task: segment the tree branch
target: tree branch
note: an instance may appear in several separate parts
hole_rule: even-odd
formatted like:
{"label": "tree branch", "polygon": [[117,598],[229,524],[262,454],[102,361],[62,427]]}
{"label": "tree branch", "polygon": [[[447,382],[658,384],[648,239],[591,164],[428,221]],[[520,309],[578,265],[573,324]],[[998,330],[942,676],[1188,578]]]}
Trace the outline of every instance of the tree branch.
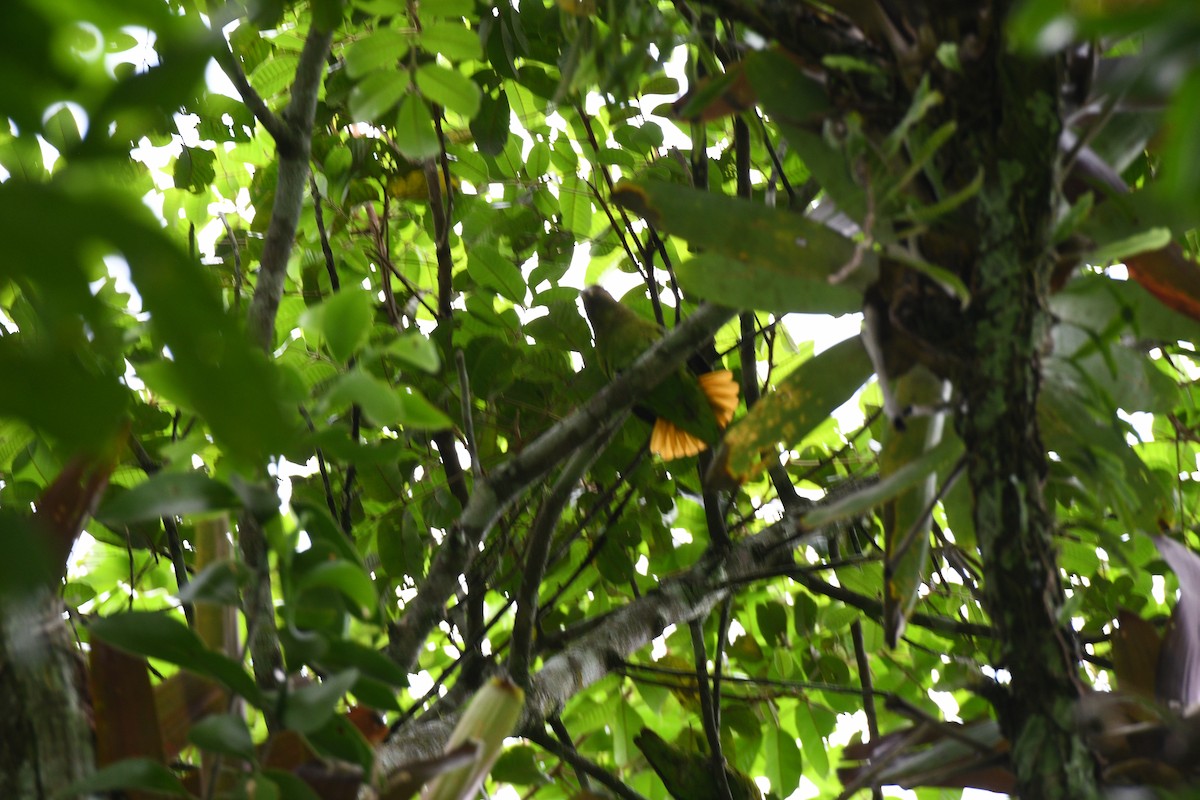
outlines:
{"label": "tree branch", "polygon": [[276,142],[279,159],[278,178],[270,222],[265,240],[258,278],[248,314],[248,324],[251,338],[268,353],[273,347],[275,320],[285,284],[287,263],[293,248],[304,196],[318,92],[325,69],[325,62],[332,40],[332,31],[323,30],[315,24],[309,30],[299,60],[289,102],[282,114],[283,128],[271,132]]}
{"label": "tree branch", "polygon": [[707,672],[707,655],[704,640],[703,624],[700,618],[695,618],[688,623],[693,645],[693,650],[703,726],[710,751],[712,770],[717,776],[717,787],[723,800],[733,800],[720,739],[718,714],[716,710],[720,701],[718,697],[714,697]]}
{"label": "tree branch", "polygon": [[640,356],[631,367],[580,407],[545,432],[514,457],[498,466],[474,491],[457,524],[449,532],[435,556],[416,597],[405,606],[402,618],[391,628],[387,653],[403,669],[412,668],[424,639],[443,616],[445,603],[457,588],[459,578],[469,566],[480,543],[500,515],[527,487],[591,438],[599,428],[604,428],[677,368],[698,345],[710,337],[735,314],[731,309],[706,304]]}
{"label": "tree branch", "polygon": [[587,775],[606,787],[622,800],[647,800],[643,796],[631,789],[624,783],[604,769],[580,754],[576,750],[568,748],[542,732],[532,732],[528,738],[536,744],[572,766],[580,773]]}
{"label": "tree branch", "polygon": [[[707,614],[728,594],[723,582],[749,575],[768,565],[782,566],[794,562],[793,550],[780,544],[801,539],[798,514],[791,514],[763,531],[737,542],[722,556],[711,552],[687,570],[663,581],[659,587],[608,615],[603,621],[564,650],[545,661],[543,668],[528,681],[524,716],[517,730],[532,738],[541,730],[544,720],[563,706],[569,699],[614,671],[632,654],[646,646],[670,624],[684,624]],[[404,766],[407,762],[439,753],[457,717],[457,711],[435,720],[422,720],[404,730],[377,751],[377,764],[385,776]]]}
{"label": "tree branch", "polygon": [[538,595],[548,558],[551,539],[567,502],[585,472],[591,467],[623,420],[625,415],[617,415],[606,429],[600,431],[594,439],[578,449],[563,468],[533,521],[529,534],[523,574],[518,596],[517,609],[510,646],[509,670],[514,682],[523,686],[526,682],[533,654],[533,635],[538,614]]}
{"label": "tree branch", "polygon": [[[254,293],[248,311],[248,330],[253,341],[269,354],[273,346],[275,321],[285,282],[287,264],[293,248],[305,190],[318,91],[325,68],[325,58],[332,42],[332,33],[314,24],[308,32],[297,67],[290,100],[282,115],[283,126],[267,127],[276,141],[279,160],[279,174],[273,207]],[[255,676],[260,686],[271,688],[276,684],[283,665],[278,639],[272,595],[267,541],[259,523],[248,511],[240,514],[238,543],[244,560],[255,574],[255,584],[242,595],[249,634],[249,644]],[[242,95],[252,110],[257,94]]]}
{"label": "tree branch", "polygon": [[247,108],[277,142],[289,137],[291,133],[282,119],[274,113],[250,83],[237,58],[227,40],[222,36],[225,45],[215,54],[214,59],[234,85]]}

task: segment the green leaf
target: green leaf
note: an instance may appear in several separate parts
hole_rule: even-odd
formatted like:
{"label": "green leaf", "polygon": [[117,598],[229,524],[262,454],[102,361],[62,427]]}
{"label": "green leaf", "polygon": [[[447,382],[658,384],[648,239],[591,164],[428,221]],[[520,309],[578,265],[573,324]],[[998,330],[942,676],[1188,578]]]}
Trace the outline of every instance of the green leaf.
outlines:
{"label": "green leaf", "polygon": [[261,783],[269,785],[276,793],[272,796],[281,800],[322,800],[321,796],[316,793],[306,782],[294,773],[276,769],[263,770]]}
{"label": "green leaf", "polygon": [[422,0],[421,9],[421,15],[453,17],[462,17],[471,15],[475,8],[473,0]]}
{"label": "green leaf", "polygon": [[807,702],[799,702],[796,707],[795,720],[802,751],[809,767],[813,769],[819,777],[824,778],[828,777],[830,769],[829,757],[827,747],[813,714],[812,705]]}
{"label": "green leaf", "polygon": [[[895,646],[913,609],[928,568],[932,505],[938,490],[938,473],[932,472],[926,480],[904,491],[885,504],[882,515],[885,539],[885,581],[883,597],[885,636],[890,648]],[[903,432],[888,426],[880,458],[880,477],[885,480],[920,457],[942,440],[945,420],[945,412],[909,418]],[[919,364],[896,380],[895,397],[900,407],[935,407],[946,401],[946,383]]]}
{"label": "green leaf", "polygon": [[451,420],[410,387],[393,388],[374,376],[357,369],[338,379],[325,395],[326,406],[339,407],[358,404],[372,421],[380,425],[403,425],[416,428],[431,429],[442,429],[452,427]]}
{"label": "green leaf", "polygon": [[403,58],[409,49],[409,37],[401,32],[390,29],[380,29],[354,41],[347,46],[344,56],[347,72],[351,78],[358,79],[380,70],[396,72],[399,60]]}
{"label": "green leaf", "polygon": [[379,425],[393,425],[397,424],[403,412],[395,389],[372,375],[356,369],[340,377],[331,387],[324,397],[326,406],[335,408],[358,404],[371,421]]}
{"label": "green leaf", "polygon": [[[81,142],[81,133],[74,115],[67,106],[62,106],[44,122],[42,133],[47,142],[65,156]],[[185,147],[185,151],[189,149]]]}
{"label": "green leaf", "polygon": [[62,792],[61,797],[73,797],[89,793],[122,790],[139,790],[174,797],[190,797],[182,783],[168,768],[157,762],[147,758],[136,758],[123,760],[100,769],[93,774],[74,783]]}
{"label": "green leaf", "polygon": [[788,617],[786,608],[783,604],[776,601],[768,601],[756,606],[756,620],[760,633],[765,640],[767,644],[779,646],[784,644],[787,639]]}
{"label": "green leaf", "polygon": [[453,427],[452,421],[441,411],[434,406],[416,389],[412,387],[402,387],[399,399],[402,411],[401,416],[401,423],[408,428],[431,430],[443,430]]}
{"label": "green leaf", "polygon": [[958,438],[948,438],[916,460],[910,462],[887,477],[826,505],[821,506],[805,515],[802,522],[807,526],[817,528],[867,511],[896,496],[905,490],[927,479],[929,475],[944,471],[962,455],[963,444]]}
{"label": "green leaf", "polygon": [[[103,196],[64,191],[63,186],[10,181],[0,185],[0,214],[13,228],[7,244],[9,256],[0,267],[0,276],[18,274],[38,286],[54,286],[47,297],[69,298],[71,313],[88,312],[91,295],[79,267],[95,263],[97,241],[123,255],[150,321],[155,346],[169,348],[172,359],[137,365],[139,376],[154,374],[170,390],[167,398],[200,415],[231,459],[256,462],[270,452],[278,452],[289,438],[295,414],[283,412],[276,368],[248,340],[241,324],[226,311],[212,275],[186,255],[145,207],[119,195]],[[71,393],[101,407],[81,413],[78,427],[107,427],[116,417],[105,416],[120,404],[106,385],[88,386],[90,370],[62,353],[54,369],[76,373],[69,381],[36,363],[5,364],[17,343],[0,348],[0,366],[26,386],[17,402],[45,405],[47,414],[73,402]],[[40,219],[59,218],[60,237],[33,236]],[[91,319],[98,350],[109,332],[99,319]],[[56,397],[40,396],[42,385],[62,393]],[[96,433],[82,433],[79,441],[91,441]],[[0,393],[0,409],[12,393]],[[65,423],[50,423],[55,430]],[[22,366],[30,381],[23,380]]]}
{"label": "green leaf", "polygon": [[366,341],[370,332],[375,301],[371,294],[362,289],[347,287],[336,293],[320,304],[306,309],[300,318],[300,323],[306,331],[318,334],[323,337],[334,359],[340,362],[347,362]]}
{"label": "green leaf", "polygon": [[499,782],[527,786],[542,785],[550,782],[549,777],[543,772],[538,764],[536,751],[530,746],[515,746],[502,753],[495,763],[490,774],[492,779]]}
{"label": "green leaf", "polygon": [[328,642],[328,648],[321,657],[321,663],[337,670],[353,667],[363,675],[395,687],[404,687],[408,685],[408,674],[397,666],[395,662],[376,649],[348,639],[335,639]]}
{"label": "green leaf", "polygon": [[719,253],[704,253],[680,264],[676,271],[681,287],[696,296],[736,308],[760,310],[778,314],[791,313],[820,313],[838,315],[861,310],[863,303],[862,292],[842,284],[834,284],[802,274],[800,270],[780,270],[768,262],[735,260]]}
{"label": "green leaf", "polygon": [[197,471],[183,473],[159,472],[130,490],[109,495],[95,514],[110,527],[131,525],[164,517],[183,516],[211,511],[240,508],[241,502],[236,493],[226,484]]}
{"label": "green leaf", "polygon": [[467,268],[472,278],[480,285],[493,290],[517,304],[522,304],[525,298],[526,285],[520,269],[491,245],[483,245],[469,249]]}
{"label": "green leaf", "polygon": [[794,446],[818,425],[829,419],[830,415],[870,378],[874,368],[858,336],[846,340],[803,364],[784,378],[776,390],[765,395],[748,415],[727,430],[724,441],[715,459],[719,463],[725,462],[727,472],[743,481],[759,473],[776,455],[778,445]]}
{"label": "green leaf", "polygon": [[166,661],[217,681],[257,706],[263,705],[261,695],[252,677],[247,674],[239,664],[221,654],[208,650],[196,635],[184,624],[166,612],[150,612],[133,611],[94,619],[89,624],[89,632],[110,644],[134,654]]}
{"label": "green leaf", "polygon": [[176,160],[173,170],[173,179],[175,188],[197,193],[206,191],[216,177],[215,164],[215,153],[202,148],[184,147]]}
{"label": "green leaf", "polygon": [[184,603],[200,602],[231,606],[240,606],[240,590],[251,581],[252,577],[244,563],[233,560],[221,560],[209,564],[198,574],[194,576],[178,591],[178,599]]}
{"label": "green leaf", "polygon": [[422,65],[417,70],[415,76],[417,86],[426,98],[468,118],[474,117],[479,110],[481,101],[481,92],[476,84],[458,71],[436,63]]}
{"label": "green leaf", "polygon": [[188,735],[188,740],[200,748],[213,753],[235,757],[252,762],[256,759],[255,747],[249,731],[244,720],[239,716],[231,714],[216,714],[206,717],[193,725]]}
{"label": "green leaf", "polygon": [[398,113],[395,129],[395,143],[402,155],[411,160],[418,161],[433,157],[439,153],[440,148],[430,111],[423,99],[412,94],[405,97]]}
{"label": "green leaf", "polygon": [[413,99],[409,93],[409,77],[407,72],[399,70],[372,71],[350,92],[349,103],[350,114],[355,120],[367,122],[382,121],[383,117],[404,98],[406,104]]}
{"label": "green leaf", "polygon": [[319,683],[310,684],[287,693],[281,703],[282,707],[281,719],[286,728],[302,733],[310,733],[319,729],[330,721],[341,699],[350,689],[358,678],[358,670],[351,669],[327,677]]}
{"label": "green leaf", "polygon": [[[791,310],[818,310],[833,313],[861,309],[863,293],[878,275],[877,257],[872,250],[857,251],[855,243],[821,224],[798,215],[679,185],[655,181],[623,182],[614,187],[613,201],[640,215],[659,228],[723,257],[715,260],[706,254],[685,270],[693,290],[727,305],[736,304],[748,308]],[[819,293],[817,303],[806,298],[809,292]],[[737,300],[722,292],[737,291]],[[738,289],[745,282],[754,289]]]}
{"label": "green leaf", "polygon": [[388,353],[394,355],[410,365],[426,372],[434,374],[440,370],[440,359],[437,349],[430,340],[416,331],[401,335],[388,345],[386,349]]}
{"label": "green leaf", "polygon": [[559,204],[563,227],[580,238],[585,238],[590,235],[592,220],[591,190],[587,183],[574,175],[565,177],[559,191]]}
{"label": "green leaf", "polygon": [[778,726],[772,725],[767,727],[763,745],[764,754],[766,758],[766,776],[770,781],[774,794],[780,797],[789,797],[799,786],[802,773],[802,757],[793,737],[784,729]]}
{"label": "green leaf", "polygon": [[526,172],[532,178],[538,178],[546,174],[550,166],[551,150],[548,144],[543,141],[536,141],[531,147],[525,163]]}
{"label": "green leaf", "polygon": [[22,390],[0,392],[0,414],[21,420],[33,427],[83,448],[100,448],[115,435],[130,399],[128,390],[119,384],[117,374],[99,374],[82,366],[76,354],[67,348],[26,346],[14,336],[0,340],[0,372]]}
{"label": "green leaf", "polygon": [[[1116,240],[1104,241],[1089,254],[1087,262],[1099,265],[1122,261],[1129,256],[1160,249],[1170,243],[1172,236],[1169,228],[1155,227],[1147,230],[1137,232]],[[1098,232],[1094,228],[1091,232]]]}
{"label": "green leaf", "polygon": [[502,88],[494,98],[488,94],[483,95],[479,110],[470,123],[470,129],[480,153],[490,156],[501,155],[510,137],[511,109],[507,93]]}
{"label": "green leaf", "polygon": [[424,26],[418,40],[421,47],[431,54],[441,55],[451,61],[474,60],[482,58],[482,50],[478,34],[459,23],[447,21],[440,21]]}
{"label": "green leaf", "polygon": [[336,589],[356,604],[362,611],[362,616],[368,616],[379,604],[372,581],[359,565],[343,560],[324,562],[302,575],[296,583],[296,590],[301,591],[315,587],[327,587]]}

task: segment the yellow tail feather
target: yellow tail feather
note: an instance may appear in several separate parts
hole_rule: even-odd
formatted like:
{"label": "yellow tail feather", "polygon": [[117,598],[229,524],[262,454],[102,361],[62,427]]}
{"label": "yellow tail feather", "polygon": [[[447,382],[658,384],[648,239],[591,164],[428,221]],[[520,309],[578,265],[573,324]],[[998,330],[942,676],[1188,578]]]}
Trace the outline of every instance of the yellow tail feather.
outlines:
{"label": "yellow tail feather", "polygon": [[[661,417],[656,420],[651,436],[650,451],[667,461],[696,455],[709,447],[703,440],[677,427]],[[698,376],[699,383],[707,398],[720,427],[725,428],[731,421],[738,402],[739,389],[730,370],[718,370]]]}

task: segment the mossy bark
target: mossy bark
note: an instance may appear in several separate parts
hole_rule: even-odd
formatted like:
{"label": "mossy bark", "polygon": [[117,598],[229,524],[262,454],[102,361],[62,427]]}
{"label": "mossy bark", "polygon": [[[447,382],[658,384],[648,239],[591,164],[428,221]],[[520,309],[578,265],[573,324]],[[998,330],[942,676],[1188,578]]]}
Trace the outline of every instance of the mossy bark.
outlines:
{"label": "mossy bark", "polygon": [[92,773],[94,761],[92,735],[83,690],[86,681],[76,645],[62,616],[62,602],[45,589],[27,599],[0,604],[0,797],[41,800],[59,796],[66,787]]}
{"label": "mossy bark", "polygon": [[1008,740],[1022,798],[1085,798],[1098,796],[1094,763],[1072,721],[1081,686],[1077,677],[1078,643],[1061,614],[1064,597],[1052,539],[1053,519],[1042,492],[1047,459],[1037,423],[1041,347],[1046,334],[1045,293],[1049,270],[1049,240],[1055,193],[1054,171],[1061,120],[1055,99],[1059,77],[1055,61],[1023,58],[1007,52],[1002,41],[996,41],[969,81],[976,89],[964,139],[965,156],[984,169],[984,182],[973,211],[979,245],[970,274],[972,304],[968,312],[967,353],[959,383],[967,404],[958,424],[968,452],[968,474],[975,502],[974,520],[984,568],[984,601],[1000,640],[995,666],[1007,670],[1011,681],[992,697]]}

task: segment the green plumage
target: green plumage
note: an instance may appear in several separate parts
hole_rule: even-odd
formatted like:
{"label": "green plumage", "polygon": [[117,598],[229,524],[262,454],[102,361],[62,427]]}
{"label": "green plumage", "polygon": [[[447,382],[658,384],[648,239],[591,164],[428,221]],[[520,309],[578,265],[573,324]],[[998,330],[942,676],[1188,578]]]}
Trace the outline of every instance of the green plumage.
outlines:
{"label": "green plumage", "polygon": [[[582,293],[585,310],[594,332],[598,359],[602,369],[610,378],[626,367],[664,334],[659,327],[618,302],[599,286],[591,286]],[[660,417],[709,444],[715,443],[721,436],[721,427],[699,382],[685,367],[680,367],[646,395],[639,404],[656,417]]]}

